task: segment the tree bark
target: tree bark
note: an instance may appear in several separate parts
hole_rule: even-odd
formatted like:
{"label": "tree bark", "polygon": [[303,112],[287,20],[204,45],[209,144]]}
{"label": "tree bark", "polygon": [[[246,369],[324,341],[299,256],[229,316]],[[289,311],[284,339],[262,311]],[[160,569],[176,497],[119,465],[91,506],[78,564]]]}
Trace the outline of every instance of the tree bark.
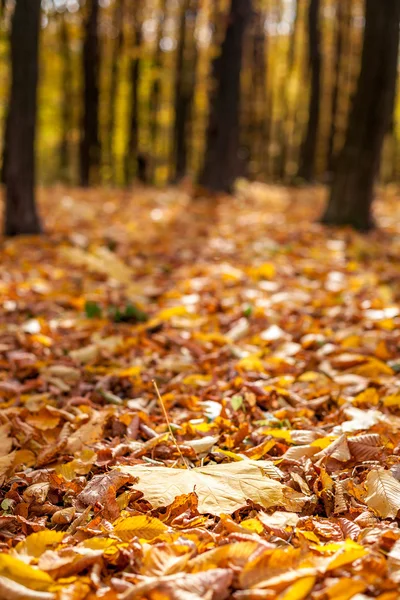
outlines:
{"label": "tree bark", "polygon": [[101,154],[101,148],[99,134],[99,83],[100,61],[100,52],[98,32],[99,10],[99,0],[89,0],[89,10],[85,26],[85,36],[83,50],[84,106],[83,110],[82,133],[80,148],[80,182],[82,187],[87,187],[98,179]]}
{"label": "tree bark", "polygon": [[199,181],[200,185],[213,191],[231,191],[239,169],[239,159],[238,155],[239,145],[240,95],[240,80],[245,30],[251,15],[251,0],[231,0],[230,9],[225,37],[222,44],[220,56],[213,61],[213,69],[215,88],[211,94],[209,122],[208,126],[204,164]]}
{"label": "tree bark", "polygon": [[70,160],[69,152],[70,148],[70,136],[72,127],[73,113],[71,98],[73,85],[73,74],[71,58],[69,33],[66,18],[66,13],[60,14],[60,42],[62,61],[62,85],[63,93],[61,115],[61,128],[62,128],[60,148],[60,170],[62,180],[68,182],[70,178],[69,176]]}
{"label": "tree bark", "polygon": [[[197,14],[197,6],[190,0],[185,0],[182,8],[182,12],[180,20],[175,83],[174,112],[173,139],[173,154],[172,158],[173,172],[172,180],[176,183],[184,177],[187,171],[189,126],[195,86],[197,54],[196,43],[193,38],[192,47],[189,47],[188,39],[193,37],[195,22]],[[192,9],[194,22],[189,34],[187,18],[188,13]]]}
{"label": "tree bark", "polygon": [[331,190],[330,197],[325,213],[322,219],[324,223],[335,225],[349,225],[361,230],[367,230],[374,226],[371,210],[375,179],[378,172],[383,143],[392,114],[397,72],[397,65],[399,42],[400,0],[386,0],[382,3],[371,0],[365,0],[365,26],[361,68],[350,116],[344,145],[338,158],[337,168]]}
{"label": "tree bark", "polygon": [[155,178],[155,171],[157,160],[157,141],[159,129],[159,120],[161,89],[161,80],[162,76],[161,72],[162,66],[162,50],[161,46],[164,30],[164,26],[167,15],[167,0],[162,0],[159,16],[155,51],[153,63],[153,71],[155,74],[150,93],[149,103],[150,109],[150,133],[151,145],[153,156],[152,173],[153,181]]}
{"label": "tree bark", "polygon": [[140,13],[140,4],[136,4],[134,18],[134,38],[133,57],[130,63],[130,92],[131,96],[130,103],[129,131],[127,151],[125,158],[125,181],[129,186],[138,170],[139,142],[139,86],[141,66],[141,62],[139,54],[141,50],[142,40],[142,23]]}
{"label": "tree bark", "polygon": [[11,64],[12,78],[9,110],[7,122],[7,158],[5,168],[6,190],[5,235],[34,234],[40,233],[41,227],[35,201],[35,145],[36,133],[39,42],[41,7],[41,0],[17,0],[12,20],[11,37]]}
{"label": "tree bark", "polygon": [[118,86],[118,73],[120,60],[124,39],[123,23],[124,15],[124,0],[117,0],[115,5],[114,20],[113,26],[117,32],[113,48],[111,63],[111,68],[108,109],[107,140],[107,151],[108,165],[111,170],[111,179],[115,180],[115,157],[113,153],[113,146],[115,131],[116,113],[116,109]]}
{"label": "tree bark", "polygon": [[319,20],[320,0],[309,0],[308,21],[309,64],[311,72],[311,84],[308,115],[308,122],[305,137],[302,145],[298,175],[301,178],[307,181],[311,181],[314,177],[315,161],[320,111],[321,73],[321,38]]}

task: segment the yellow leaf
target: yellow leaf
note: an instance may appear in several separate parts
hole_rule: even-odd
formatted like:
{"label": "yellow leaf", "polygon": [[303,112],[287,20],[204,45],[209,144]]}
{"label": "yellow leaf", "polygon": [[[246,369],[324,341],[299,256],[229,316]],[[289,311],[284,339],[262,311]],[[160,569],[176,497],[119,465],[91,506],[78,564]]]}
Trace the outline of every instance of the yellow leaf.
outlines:
{"label": "yellow leaf", "polygon": [[356,396],[353,401],[353,404],[357,405],[370,404],[375,405],[379,404],[379,394],[375,388],[368,388]]}
{"label": "yellow leaf", "polygon": [[259,353],[252,355],[243,358],[238,361],[236,365],[237,369],[247,371],[253,371],[264,372],[264,366],[262,362],[259,357]]}
{"label": "yellow leaf", "polygon": [[167,308],[162,310],[158,313],[156,318],[161,321],[167,321],[172,318],[176,316],[186,316],[189,314],[187,308],[184,306],[174,306],[176,307]]}
{"label": "yellow leaf", "polygon": [[322,450],[328,447],[332,442],[334,440],[338,437],[336,436],[329,436],[327,437],[320,438],[316,440],[315,440],[310,443],[311,446],[319,448]]}
{"label": "yellow leaf", "polygon": [[291,432],[290,430],[280,429],[265,429],[267,430],[263,430],[263,434],[271,436],[278,439],[282,439],[286,441],[287,442],[293,442]]}
{"label": "yellow leaf", "polygon": [[358,548],[351,548],[342,550],[337,553],[334,558],[330,561],[326,567],[327,570],[332,570],[354,562],[367,554],[368,550],[362,546]]}
{"label": "yellow leaf", "polygon": [[305,599],[312,590],[314,586],[316,580],[316,576],[308,576],[300,579],[289,587],[284,593],[278,597],[282,600],[301,600]]}
{"label": "yellow leaf", "polygon": [[23,555],[30,559],[33,558],[38,558],[42,555],[44,551],[53,546],[56,546],[60,544],[65,536],[65,532],[60,532],[49,530],[43,530],[29,535],[25,539],[16,545],[12,552],[13,555],[22,555],[17,557],[24,561]]}
{"label": "yellow leaf", "polygon": [[114,532],[122,541],[129,541],[135,536],[149,541],[159,536],[166,531],[167,531],[168,527],[158,519],[142,515],[124,518],[123,518],[117,522],[117,523],[114,527]]}
{"label": "yellow leaf", "polygon": [[361,581],[358,581],[353,578],[344,577],[346,578],[342,578],[336,583],[329,585],[325,592],[325,596],[330,599],[335,600],[349,600],[353,598],[356,594],[361,593],[367,588],[367,584]]}
{"label": "yellow leaf", "polygon": [[260,534],[264,531],[264,527],[263,526],[259,520],[255,518],[251,518],[245,520],[240,523],[241,526],[250,531],[255,533]]}
{"label": "yellow leaf", "polygon": [[198,386],[202,386],[208,384],[212,379],[213,378],[209,375],[195,374],[194,374],[186,376],[183,380],[183,384],[191,386],[192,385]]}
{"label": "yellow leaf", "polygon": [[135,378],[139,376],[141,372],[142,368],[141,366],[132,366],[125,369],[118,370],[116,374],[120,377],[131,377]]}
{"label": "yellow leaf", "polygon": [[46,590],[53,583],[53,579],[45,572],[35,567],[29,565],[16,557],[6,554],[0,554],[0,575],[7,577],[29,588],[36,590]]}
{"label": "yellow leaf", "polygon": [[242,567],[248,563],[249,557],[260,547],[257,541],[242,541],[223,545],[203,553],[190,560],[187,566],[190,571],[194,572],[203,571],[207,569],[220,568],[232,565],[239,567]]}
{"label": "yellow leaf", "polygon": [[383,402],[384,406],[389,407],[396,407],[400,406],[400,393],[396,394],[394,394],[384,397]]}
{"label": "yellow leaf", "polygon": [[89,539],[82,542],[81,544],[84,548],[88,548],[94,550],[103,550],[107,549],[111,547],[116,547],[118,541],[113,539],[102,537],[104,538],[98,537],[94,537]]}
{"label": "yellow leaf", "polygon": [[249,271],[250,276],[256,279],[272,279],[276,276],[276,271],[275,267],[273,263],[265,263],[256,267],[252,267]]}

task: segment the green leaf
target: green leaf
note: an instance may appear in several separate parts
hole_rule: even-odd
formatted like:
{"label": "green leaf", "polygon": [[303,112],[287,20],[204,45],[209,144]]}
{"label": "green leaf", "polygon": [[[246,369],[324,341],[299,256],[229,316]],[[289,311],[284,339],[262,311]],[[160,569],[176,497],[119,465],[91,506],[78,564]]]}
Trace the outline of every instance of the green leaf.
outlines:
{"label": "green leaf", "polygon": [[1,502],[1,509],[6,512],[12,510],[14,502],[10,499],[6,498]]}
{"label": "green leaf", "polygon": [[232,408],[236,411],[243,407],[243,397],[240,395],[235,395],[231,398],[231,402]]}
{"label": "green leaf", "polygon": [[250,318],[253,312],[253,306],[249,305],[244,309],[243,314],[246,318]]}
{"label": "green leaf", "polygon": [[110,316],[114,322],[118,323],[121,322],[146,322],[148,319],[148,315],[143,311],[136,306],[130,303],[122,310],[117,307],[111,307],[110,312]]}
{"label": "green leaf", "polygon": [[87,317],[87,318],[91,319],[96,318],[101,318],[102,314],[102,312],[101,308],[96,302],[92,301],[86,301],[85,304],[85,313]]}

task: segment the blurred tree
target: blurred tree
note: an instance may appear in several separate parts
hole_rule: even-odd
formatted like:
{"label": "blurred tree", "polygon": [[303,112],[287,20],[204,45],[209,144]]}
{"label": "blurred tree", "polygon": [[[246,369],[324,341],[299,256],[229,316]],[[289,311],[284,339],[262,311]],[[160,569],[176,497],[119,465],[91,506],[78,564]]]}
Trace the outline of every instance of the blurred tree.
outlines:
{"label": "blurred tree", "polygon": [[64,12],[59,15],[60,23],[60,50],[62,61],[62,91],[61,124],[60,161],[60,175],[62,180],[68,182],[70,178],[69,176],[70,164],[69,150],[70,144],[70,133],[73,127],[73,106],[71,100],[74,73],[73,73],[71,52],[70,49],[70,42],[67,19],[67,14]]}
{"label": "blurred tree", "polygon": [[111,59],[111,68],[109,88],[108,111],[108,121],[106,129],[107,134],[106,147],[107,161],[111,171],[111,179],[115,181],[115,157],[113,151],[113,145],[115,132],[116,112],[118,85],[119,65],[120,65],[124,39],[124,30],[123,26],[124,14],[124,0],[116,0],[115,5],[113,19],[113,30],[114,40]]}
{"label": "blurred tree", "polygon": [[311,74],[311,78],[308,115],[308,120],[305,137],[301,148],[301,152],[299,162],[298,176],[310,182],[314,177],[315,162],[319,121],[320,115],[321,71],[321,39],[319,19],[320,5],[320,0],[309,0],[308,19],[308,43],[309,63]]}
{"label": "blurred tree", "polygon": [[161,0],[161,5],[157,21],[157,28],[156,43],[153,61],[153,80],[151,88],[149,101],[150,107],[150,130],[151,146],[153,155],[152,168],[153,181],[155,179],[156,159],[158,152],[157,144],[159,127],[161,92],[162,62],[162,44],[164,33],[164,27],[167,20],[167,10],[168,4],[167,0]]}
{"label": "blurred tree", "polygon": [[83,65],[84,92],[83,99],[83,117],[80,148],[80,185],[86,187],[98,180],[101,155],[101,147],[99,133],[99,85],[100,63],[99,24],[99,0],[89,0],[88,12],[84,28]]}
{"label": "blurred tree", "polygon": [[199,180],[200,185],[214,191],[231,191],[239,170],[239,132],[240,110],[240,80],[242,61],[244,34],[251,15],[251,0],[231,0],[226,32],[220,54],[213,62],[214,88],[211,92],[209,121],[208,125],[204,165]]}
{"label": "blurred tree", "polygon": [[6,235],[35,234],[42,230],[35,203],[35,157],[34,153],[36,132],[37,106],[38,60],[41,0],[17,0],[12,18],[11,35],[11,74],[12,78],[7,125],[7,158],[5,166],[6,198],[5,222],[4,229]]}
{"label": "blurred tree", "polygon": [[180,17],[178,37],[177,60],[175,78],[174,113],[173,134],[173,149],[172,153],[173,181],[177,182],[185,176],[187,171],[189,131],[190,119],[196,81],[196,64],[197,54],[196,41],[194,36],[198,5],[198,0],[184,0]]}
{"label": "blurred tree", "polygon": [[327,207],[322,220],[325,224],[342,225],[350,225],[360,230],[367,230],[374,226],[371,210],[375,178],[378,172],[383,142],[393,111],[398,60],[400,13],[400,0],[386,0],[382,3],[375,0],[365,0],[365,25],[361,69],[349,119],[345,142],[338,158],[337,167]]}
{"label": "blurred tree", "polygon": [[125,157],[125,180],[127,184],[131,183],[136,173],[137,175],[139,168],[138,162],[139,150],[139,86],[141,67],[141,57],[143,36],[142,33],[142,4],[141,0],[134,0],[133,17],[133,43],[129,68],[130,90],[130,100],[129,105],[130,107],[128,129],[128,140],[127,149]]}

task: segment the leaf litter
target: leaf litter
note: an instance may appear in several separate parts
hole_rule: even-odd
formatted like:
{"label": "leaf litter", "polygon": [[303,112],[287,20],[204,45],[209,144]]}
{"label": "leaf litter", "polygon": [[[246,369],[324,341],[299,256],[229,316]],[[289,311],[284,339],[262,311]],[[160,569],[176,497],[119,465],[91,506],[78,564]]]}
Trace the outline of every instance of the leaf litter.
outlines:
{"label": "leaf litter", "polygon": [[[42,191],[42,206],[50,236],[3,241],[0,281],[0,507],[0,598],[42,600],[145,599],[156,600],[284,599],[375,598],[395,600],[400,579],[400,378],[400,250],[399,209],[395,191],[387,191],[385,202],[376,204],[385,229],[362,237],[348,230],[330,231],[315,223],[323,191],[292,191],[242,183],[235,197],[191,200],[182,190],[141,190],[129,196],[113,191],[70,191],[73,211],[62,203],[63,190]],[[153,379],[161,394],[161,406],[154,388]]]}

